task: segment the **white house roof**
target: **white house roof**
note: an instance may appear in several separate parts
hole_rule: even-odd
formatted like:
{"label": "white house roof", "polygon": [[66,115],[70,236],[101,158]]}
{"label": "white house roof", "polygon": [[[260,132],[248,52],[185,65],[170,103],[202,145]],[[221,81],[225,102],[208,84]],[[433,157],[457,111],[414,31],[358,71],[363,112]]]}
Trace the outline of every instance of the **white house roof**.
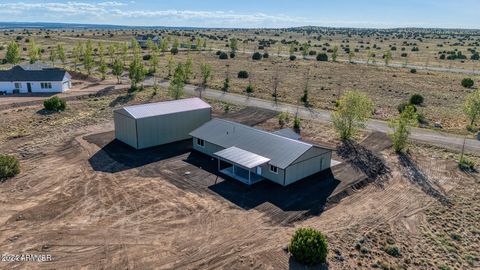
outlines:
{"label": "white house roof", "polygon": [[220,158],[234,163],[244,167],[250,169],[263,164],[268,163],[271,159],[256,154],[236,147],[229,147],[229,148],[219,151],[213,154],[215,156]]}
{"label": "white house roof", "polygon": [[116,112],[126,114],[135,119],[139,119],[144,118],[155,116],[164,115],[186,111],[190,111],[195,110],[211,108],[209,104],[198,98],[187,98],[189,99],[184,99],[169,101],[136,105],[124,107],[121,109],[116,110]]}

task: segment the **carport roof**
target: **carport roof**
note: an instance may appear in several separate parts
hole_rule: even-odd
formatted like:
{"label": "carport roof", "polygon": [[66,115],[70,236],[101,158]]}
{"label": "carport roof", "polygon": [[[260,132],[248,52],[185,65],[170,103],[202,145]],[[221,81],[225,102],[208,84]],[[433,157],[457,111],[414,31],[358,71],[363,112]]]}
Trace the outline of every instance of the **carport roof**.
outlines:
{"label": "carport roof", "polygon": [[135,119],[145,118],[155,116],[164,115],[186,111],[189,111],[201,109],[211,108],[210,105],[199,98],[187,98],[189,99],[184,99],[169,101],[129,106],[116,110],[116,112],[126,114]]}
{"label": "carport roof", "polygon": [[246,168],[251,169],[255,167],[269,162],[271,159],[256,154],[239,148],[233,146],[223,150],[217,152],[212,155],[231,162],[237,164]]}

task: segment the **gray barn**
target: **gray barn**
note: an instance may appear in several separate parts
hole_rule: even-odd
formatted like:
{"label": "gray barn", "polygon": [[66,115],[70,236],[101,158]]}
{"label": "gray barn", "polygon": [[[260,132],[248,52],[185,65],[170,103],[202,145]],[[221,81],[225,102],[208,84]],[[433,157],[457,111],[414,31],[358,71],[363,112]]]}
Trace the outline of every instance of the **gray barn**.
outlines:
{"label": "gray barn", "polygon": [[[193,149],[218,159],[218,170],[233,178],[250,185],[262,180],[267,179],[285,186],[331,167],[332,148],[314,145],[291,138],[291,134],[285,131],[276,134],[257,129],[237,123],[220,119],[213,119],[189,134],[193,137]],[[289,136],[281,136],[286,132]]]}
{"label": "gray barn", "polygon": [[211,106],[205,102],[198,98],[186,99],[146,104],[125,107],[114,111],[115,138],[137,149],[142,149],[182,140],[189,139],[190,137],[189,133],[211,119]]}

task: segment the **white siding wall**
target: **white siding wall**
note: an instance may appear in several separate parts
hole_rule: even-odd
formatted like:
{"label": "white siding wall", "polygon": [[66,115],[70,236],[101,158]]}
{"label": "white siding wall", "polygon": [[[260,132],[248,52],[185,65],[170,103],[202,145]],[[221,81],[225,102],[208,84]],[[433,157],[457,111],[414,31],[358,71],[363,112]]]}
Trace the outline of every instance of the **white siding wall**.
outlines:
{"label": "white siding wall", "polygon": [[115,111],[114,115],[115,137],[117,139],[135,148],[137,148],[137,143],[136,124],[135,119],[129,117]]}
{"label": "white siding wall", "polygon": [[[69,89],[70,84],[71,84],[69,80],[68,79],[65,83],[58,81],[33,82],[30,82],[31,85],[31,89],[32,93],[55,93],[64,92],[64,91]],[[15,88],[15,83],[19,83],[21,84],[19,89],[21,94],[22,93],[28,93],[27,81],[23,81],[19,82],[0,82],[0,91],[7,91],[8,94],[11,94]],[[52,87],[51,89],[42,89],[41,87],[41,83],[51,83]]]}
{"label": "white siding wall", "polygon": [[319,172],[329,168],[331,161],[331,151],[327,152],[322,155],[313,157],[291,165],[286,169],[286,178],[285,185],[288,185],[302,179]]}

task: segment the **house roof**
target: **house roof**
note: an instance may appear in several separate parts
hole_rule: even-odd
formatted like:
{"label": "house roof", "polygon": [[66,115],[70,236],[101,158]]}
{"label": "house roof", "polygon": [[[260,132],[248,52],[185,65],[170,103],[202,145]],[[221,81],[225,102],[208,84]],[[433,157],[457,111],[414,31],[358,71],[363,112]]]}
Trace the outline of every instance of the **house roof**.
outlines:
{"label": "house roof", "polygon": [[249,169],[251,169],[255,167],[269,162],[271,159],[256,154],[239,148],[233,146],[215,153],[213,155],[223,159],[234,163]]}
{"label": "house roof", "polygon": [[313,148],[324,149],[330,151],[330,149],[321,147],[297,140],[292,139],[237,123],[222,119],[215,118],[190,133],[191,136],[202,139],[206,141],[225,148],[229,148],[233,146],[269,159],[271,164],[282,169],[284,169],[294,162],[306,152]]}
{"label": "house roof", "polygon": [[199,98],[187,98],[189,99],[184,99],[169,101],[136,105],[124,107],[114,111],[119,113],[124,114],[135,119],[147,118],[148,117],[163,115],[181,112],[184,111],[189,111],[201,109],[211,108],[210,105]]}
{"label": "house roof", "polygon": [[285,128],[273,132],[273,133],[281,136],[284,137],[296,140],[300,140],[301,138],[300,134],[296,133],[293,129],[289,128]]}
{"label": "house roof", "polygon": [[33,63],[35,64],[20,65],[14,66],[12,69],[0,71],[0,81],[7,81],[11,82],[18,81],[62,81],[66,74],[68,74],[64,69],[58,68],[52,68],[45,64],[40,62]]}

